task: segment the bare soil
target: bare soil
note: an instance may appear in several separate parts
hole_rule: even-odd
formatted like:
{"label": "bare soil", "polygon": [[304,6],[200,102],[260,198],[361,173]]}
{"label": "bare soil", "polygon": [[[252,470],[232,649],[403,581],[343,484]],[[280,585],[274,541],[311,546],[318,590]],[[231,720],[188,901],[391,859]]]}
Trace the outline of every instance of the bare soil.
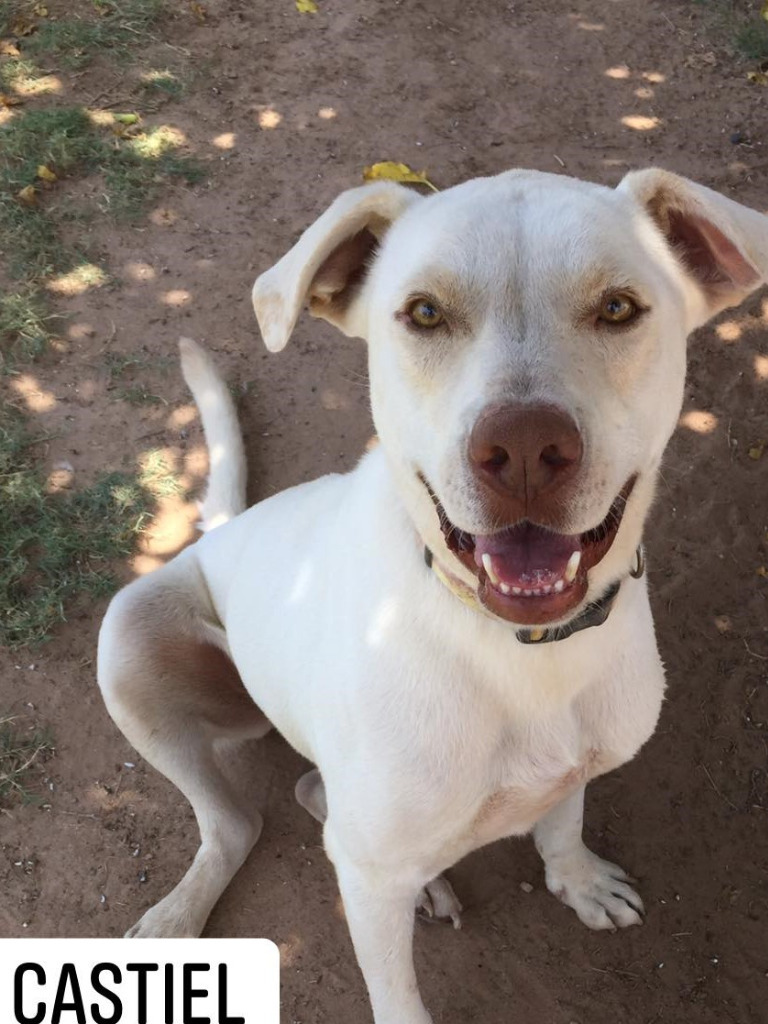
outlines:
{"label": "bare soil", "polygon": [[[439,187],[518,165],[616,183],[628,168],[656,163],[764,209],[768,149],[767,90],[746,80],[748,69],[707,20],[709,7],[670,0],[516,0],[507,4],[470,0],[319,0],[320,13],[300,16],[291,0],[207,0],[203,22],[183,3],[141,60],[188,76],[187,90],[146,117],[179,128],[210,172],[206,185],[171,192],[137,230],[97,221],[87,230],[115,276],[115,284],[65,300],[67,352],[49,356],[25,377],[30,412],[51,440],[42,453],[51,466],[63,458],[74,466],[76,486],[101,470],[132,465],[147,448],[163,447],[191,487],[199,484],[206,468],[200,429],[174,364],[176,339],[186,333],[209,344],[240,391],[254,501],[296,482],[353,466],[370,435],[364,347],[306,318],[285,354],[266,356],[248,304],[251,282],[341,190],[359,182],[363,165],[390,158],[427,171]],[[590,933],[544,889],[541,865],[529,840],[499,842],[469,857],[449,874],[466,908],[463,931],[418,924],[415,953],[425,999],[440,1023],[517,1021],[533,1024],[764,1024],[768,1017],[768,582],[758,571],[768,563],[767,456],[754,458],[768,434],[768,299],[760,296],[692,338],[685,412],[670,451],[647,540],[653,601],[670,687],[658,732],[634,762],[590,787],[587,840],[638,876],[649,912],[644,927],[613,935]],[[136,756],[105,714],[94,680],[95,639],[104,607],[82,604],[44,648],[0,659],[0,706],[53,729],[57,753],[45,766],[45,806],[12,808],[0,818],[0,936],[117,936],[173,886],[185,870],[198,843],[192,813],[177,791]],[[281,947],[285,1024],[371,1020],[318,827],[293,801],[293,784],[306,767],[279,737],[271,734],[252,753],[253,789],[267,821],[262,839],[208,922],[210,936],[267,936]],[[119,110],[137,103],[138,70],[101,59],[77,78],[62,72],[62,104],[84,93]],[[192,535],[193,503],[170,500],[125,578],[171,557]],[[163,401],[136,407],[115,396],[104,361],[109,352],[147,357],[139,379]]]}

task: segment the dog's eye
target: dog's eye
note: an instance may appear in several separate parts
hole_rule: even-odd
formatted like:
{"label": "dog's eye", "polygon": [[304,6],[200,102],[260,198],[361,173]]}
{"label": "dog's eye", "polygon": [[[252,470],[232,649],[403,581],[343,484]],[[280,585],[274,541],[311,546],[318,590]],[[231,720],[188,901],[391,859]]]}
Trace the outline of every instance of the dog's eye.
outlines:
{"label": "dog's eye", "polygon": [[628,295],[616,293],[608,296],[601,303],[598,314],[598,320],[611,324],[626,324],[638,316],[640,309],[634,300]]}
{"label": "dog's eye", "polygon": [[429,329],[434,328],[442,324],[444,320],[444,316],[437,304],[430,300],[425,298],[420,298],[412,301],[407,307],[406,313],[412,324],[420,328],[424,328]]}

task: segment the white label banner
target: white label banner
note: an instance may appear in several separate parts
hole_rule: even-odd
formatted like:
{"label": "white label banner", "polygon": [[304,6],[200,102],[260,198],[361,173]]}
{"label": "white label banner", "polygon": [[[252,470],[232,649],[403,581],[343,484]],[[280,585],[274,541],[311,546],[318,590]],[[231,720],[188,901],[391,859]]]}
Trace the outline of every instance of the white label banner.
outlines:
{"label": "white label banner", "polygon": [[265,939],[28,939],[0,939],[0,1023],[5,1024],[279,1024],[279,953],[274,943]]}

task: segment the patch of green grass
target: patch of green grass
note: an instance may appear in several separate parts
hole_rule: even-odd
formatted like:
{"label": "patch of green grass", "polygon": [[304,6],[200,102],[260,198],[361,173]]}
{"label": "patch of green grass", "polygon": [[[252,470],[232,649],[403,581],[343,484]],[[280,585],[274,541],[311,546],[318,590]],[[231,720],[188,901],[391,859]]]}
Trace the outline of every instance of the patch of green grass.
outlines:
{"label": "patch of green grass", "polygon": [[61,66],[70,69],[79,69],[87,65],[99,54],[108,54],[121,60],[126,58],[132,46],[149,38],[149,30],[165,14],[165,0],[115,0],[109,3],[94,3],[93,16],[85,17],[75,15],[55,19],[40,19],[37,24],[37,30],[24,41],[25,50],[34,55],[39,54],[55,58]]}
{"label": "patch of green grass", "polygon": [[0,806],[19,799],[24,803],[39,802],[39,798],[34,793],[34,776],[40,764],[52,754],[55,748],[50,736],[45,732],[39,730],[23,732],[15,726],[13,717],[7,716],[0,718]]}
{"label": "patch of green grass", "polygon": [[737,49],[746,57],[751,60],[762,60],[768,57],[768,24],[765,20],[759,19],[741,26],[735,33],[734,42]]}
{"label": "patch of green grass", "polygon": [[741,0],[693,0],[694,4],[706,10],[711,31],[722,38],[737,52],[749,60],[759,61],[768,58],[768,23],[762,15],[762,0],[755,0],[745,3]]}
{"label": "patch of green grass", "polygon": [[32,361],[44,350],[50,335],[50,324],[57,318],[49,314],[46,305],[35,288],[31,287],[17,292],[0,293],[0,375],[11,371],[19,361]]}
{"label": "patch of green grass", "polygon": [[141,88],[148,96],[158,96],[164,98],[178,98],[184,93],[184,84],[178,76],[168,70],[153,70],[143,73],[141,83]]}
{"label": "patch of green grass", "polygon": [[[101,206],[119,220],[137,221],[165,183],[176,178],[191,184],[202,180],[203,170],[193,158],[177,153],[181,138],[169,128],[155,127],[124,137],[116,137],[108,127],[96,125],[81,108],[52,108],[26,111],[0,127],[0,226],[8,272],[12,278],[27,283],[19,294],[11,297],[17,306],[33,295],[39,322],[47,322],[41,282],[52,275],[69,272],[87,263],[86,255],[64,245],[58,223],[67,220],[68,204],[57,204],[58,181],[47,189],[37,177],[41,164],[62,179],[76,175],[102,173],[106,189]],[[36,188],[31,204],[20,200],[19,193],[30,185]],[[4,349],[19,343],[0,328]]]}
{"label": "patch of green grass", "polygon": [[116,396],[134,406],[149,405],[167,405],[168,403],[160,396],[152,392],[143,384],[137,383],[121,388],[116,391]]}
{"label": "patch of green grass", "polygon": [[0,645],[13,649],[44,641],[57,623],[65,620],[65,605],[80,593],[96,597],[112,593],[117,583],[109,565],[114,559],[126,557],[133,551],[136,539],[151,517],[156,498],[166,487],[180,486],[166,466],[153,465],[148,473],[145,463],[138,474],[112,473],[100,477],[91,487],[68,493],[47,493],[45,478],[35,466],[32,454],[34,439],[29,436],[22,416],[8,405],[0,411],[0,502],[4,527],[0,533]]}

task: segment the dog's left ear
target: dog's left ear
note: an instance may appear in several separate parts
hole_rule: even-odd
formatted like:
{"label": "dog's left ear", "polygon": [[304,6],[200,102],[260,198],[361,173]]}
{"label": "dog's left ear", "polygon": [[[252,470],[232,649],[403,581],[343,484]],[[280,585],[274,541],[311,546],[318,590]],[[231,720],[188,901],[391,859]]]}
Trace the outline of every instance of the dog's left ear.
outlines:
{"label": "dog's left ear", "polygon": [[311,314],[328,320],[349,335],[358,335],[362,327],[353,307],[370,259],[392,222],[414,203],[423,200],[419,194],[400,185],[388,182],[381,182],[349,190],[340,195],[279,262],[255,281],[252,293],[253,306],[265,344],[270,351],[278,352],[287,344],[304,303],[309,302]]}
{"label": "dog's left ear", "polygon": [[620,191],[630,193],[641,205],[660,231],[696,286],[703,301],[700,309],[695,312],[692,327],[700,325],[725,308],[737,305],[751,292],[768,279],[768,217],[687,179],[659,169],[652,168],[627,174],[618,187]]}

